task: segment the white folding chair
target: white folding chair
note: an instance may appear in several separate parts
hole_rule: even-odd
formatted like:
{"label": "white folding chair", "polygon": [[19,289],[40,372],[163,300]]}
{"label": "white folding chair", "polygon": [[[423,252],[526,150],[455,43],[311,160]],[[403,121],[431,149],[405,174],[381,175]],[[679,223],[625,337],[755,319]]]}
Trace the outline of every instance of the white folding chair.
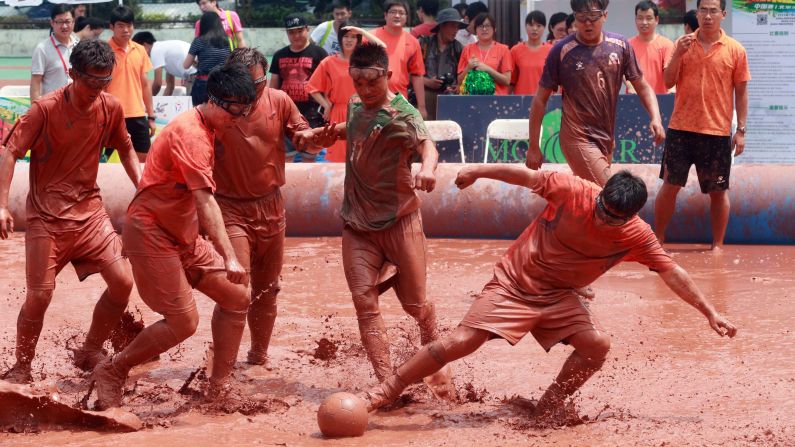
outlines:
{"label": "white folding chair", "polygon": [[426,126],[434,142],[443,141],[451,141],[458,140],[461,159],[461,163],[465,163],[465,156],[462,137],[462,130],[460,126],[457,122],[449,120],[440,120],[436,121],[425,121]]}
{"label": "white folding chair", "polygon": [[529,140],[529,119],[496,119],[490,123],[487,129],[483,164],[488,162],[490,139],[511,140]]}
{"label": "white folding chair", "polygon": [[30,97],[30,85],[7,85],[0,88],[0,96],[7,97]]}
{"label": "white folding chair", "polygon": [[175,86],[173,91],[172,96],[186,96],[187,94],[187,89],[185,86],[181,86],[177,85],[179,86]]}

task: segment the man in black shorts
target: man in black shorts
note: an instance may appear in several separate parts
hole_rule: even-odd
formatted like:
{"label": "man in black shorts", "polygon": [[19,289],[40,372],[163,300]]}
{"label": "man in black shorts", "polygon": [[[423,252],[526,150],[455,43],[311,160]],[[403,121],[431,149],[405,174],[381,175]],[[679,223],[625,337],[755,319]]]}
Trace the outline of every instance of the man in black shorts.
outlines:
{"label": "man in black shorts", "polygon": [[[717,251],[722,248],[730,211],[728,192],[732,155],[740,155],[744,149],[748,106],[747,83],[751,79],[745,49],[721,29],[721,23],[726,14],[726,0],[698,0],[697,12],[700,29],[677,39],[671,60],[663,72],[667,89],[676,86],[675,102],[659,176],[665,181],[655,201],[655,232],[660,242],[664,242],[666,228],[674,212],[677,193],[686,184],[690,166],[695,164],[702,193],[711,195],[712,250]],[[737,131],[732,137],[731,124],[735,102],[738,124]]]}

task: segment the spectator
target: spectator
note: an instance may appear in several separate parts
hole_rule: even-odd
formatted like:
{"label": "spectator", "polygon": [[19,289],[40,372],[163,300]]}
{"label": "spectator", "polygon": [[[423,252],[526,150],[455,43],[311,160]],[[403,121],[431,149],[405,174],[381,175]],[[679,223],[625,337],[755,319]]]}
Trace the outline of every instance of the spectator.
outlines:
{"label": "spectator", "polygon": [[78,4],[74,6],[74,15],[75,19],[82,17],[87,17],[87,6],[84,4]]}
{"label": "spectator", "polygon": [[546,41],[555,43],[567,36],[568,32],[566,22],[569,14],[562,12],[558,12],[551,15],[549,19],[549,32]]}
{"label": "spectator", "polygon": [[189,52],[190,44],[181,40],[156,41],[154,36],[151,32],[146,31],[136,33],[131,39],[145,48],[150,58],[154,71],[154,79],[152,85],[152,95],[157,95],[160,91],[162,84],[163,72],[165,68],[166,80],[166,86],[163,96],[171,96],[174,90],[176,77],[184,80],[197,71],[193,66],[187,69],[184,68],[183,64]]}
{"label": "spectator", "polygon": [[140,162],[144,162],[151,145],[150,137],[154,135],[156,127],[151,88],[151,84],[147,76],[148,72],[152,70],[151,62],[144,48],[131,40],[134,29],[134,13],[128,6],[118,6],[112,10],[110,18],[110,30],[114,33],[108,42],[113,50],[116,62],[113,70],[112,79],[107,88],[107,92],[115,96],[121,104],[125,115],[125,121],[127,129]]}
{"label": "spectator", "polygon": [[[244,38],[243,27],[238,14],[234,11],[226,11],[217,6],[217,0],[195,0],[202,13],[211,12],[216,13],[219,17],[228,40],[230,51],[236,48],[246,46]],[[195,22],[195,37],[200,37],[200,19]]]}
{"label": "spectator", "polygon": [[573,34],[576,33],[576,23],[574,14],[569,14],[566,19],[566,25],[567,35]]}
{"label": "spectator", "polygon": [[[382,46],[387,47],[380,39],[365,30],[345,23],[338,33],[338,38],[341,51],[322,60],[310,78],[307,87],[307,91],[324,110],[323,118],[326,123],[347,123],[347,116],[348,102],[355,92],[352,79],[348,73],[350,56],[357,47],[362,43],[363,37],[370,41]],[[338,140],[327,149],[325,160],[331,162],[344,162],[346,154],[346,140]]]}
{"label": "spectator", "polygon": [[690,10],[686,12],[683,18],[684,24],[684,30],[685,34],[690,34],[695,32],[699,27],[698,19],[696,10]]}
{"label": "spectator", "polygon": [[209,73],[213,68],[223,65],[231,52],[229,44],[218,14],[211,12],[205,12],[200,19],[200,36],[194,39],[189,48],[188,52],[183,61],[182,68],[188,71],[196,62],[196,77],[191,92],[192,102],[194,106],[205,103],[208,99],[207,84]]}
{"label": "spectator", "polygon": [[[656,94],[668,94],[663,75],[663,70],[674,49],[673,42],[663,36],[656,33],[656,29],[659,22],[659,13],[658,6],[652,1],[642,0],[635,7],[635,24],[639,34],[628,41],[633,49],[644,77]],[[634,89],[628,86],[627,93],[634,93]]]}
{"label": "spectator", "polygon": [[477,1],[466,6],[463,19],[468,24],[467,28],[459,30],[455,39],[461,43],[463,47],[477,42],[476,31],[475,32],[473,21],[476,16],[482,13],[488,13],[489,11],[486,5],[482,1]]}
{"label": "spectator", "polygon": [[464,19],[467,7],[469,6],[463,1],[459,3],[454,5],[453,7],[460,15],[461,19]]}
{"label": "spectator", "polygon": [[98,39],[107,27],[106,21],[97,18],[84,16],[82,17],[77,17],[76,19],[74,31],[80,40],[94,39]]}
{"label": "spectator", "polygon": [[660,144],[665,137],[656,97],[642,76],[631,46],[623,36],[603,31],[609,0],[571,0],[571,6],[577,22],[577,33],[563,39],[550,50],[539,85],[530,110],[529,141],[526,164],[531,169],[539,169],[544,161],[540,146],[540,135],[542,122],[550,94],[559,87],[563,87],[563,110],[559,134],[560,146],[573,174],[599,185],[604,185],[611,176],[611,171],[617,102],[624,78],[630,81],[638,93],[640,101],[650,117],[650,131],[655,144]]}
{"label": "spectator", "polygon": [[416,38],[404,31],[409,10],[407,4],[402,0],[387,0],[384,6],[384,17],[386,22],[385,26],[376,29],[372,33],[385,43],[389,60],[389,70],[393,73],[388,81],[390,92],[400,93],[408,99],[408,86],[410,81],[416,96],[417,108],[423,118],[427,116],[425,101],[424,84],[425,67],[420,46]]}
{"label": "spectator", "polygon": [[487,13],[481,13],[473,21],[477,34],[478,43],[465,46],[458,65],[458,83],[463,83],[467,75],[474,70],[482,71],[488,73],[494,81],[495,87],[494,95],[507,95],[509,91],[510,80],[514,65],[510,50],[507,46],[494,40],[496,29],[494,17]]}
{"label": "spectator", "polygon": [[52,8],[50,24],[53,31],[47,39],[39,43],[34,50],[31,63],[30,100],[35,101],[40,97],[67,85],[72,81],[69,75],[70,66],[69,61],[72,50],[79,40],[73,33],[74,23],[74,13],[72,7],[67,4],[57,4]]}
{"label": "spectator", "polygon": [[437,25],[431,30],[433,35],[419,38],[426,69],[424,80],[426,104],[429,120],[436,120],[438,94],[453,93],[458,92],[457,69],[464,48],[455,38],[457,32],[467,26],[460,17],[457,11],[451,7],[438,12]]}
{"label": "spectator", "polygon": [[335,0],[332,6],[332,10],[333,20],[327,21],[320,24],[313,30],[310,36],[313,42],[325,50],[329,56],[340,52],[340,39],[338,39],[338,33],[342,25],[347,23],[352,15],[349,0]]}
{"label": "spectator", "polygon": [[542,41],[543,32],[546,27],[546,16],[541,10],[529,12],[525,20],[526,33],[528,37],[526,42],[517,43],[511,50],[511,55],[514,62],[514,69],[512,76],[513,94],[520,95],[534,95],[538,88],[538,83],[542,74],[546,58],[552,47]]}
{"label": "spectator", "polygon": [[[655,232],[660,242],[664,242],[666,229],[674,212],[677,194],[686,183],[691,165],[695,164],[701,192],[709,195],[713,242],[712,249],[718,251],[722,249],[730,210],[728,191],[732,157],[742,155],[745,145],[746,123],[748,112],[748,82],[751,78],[746,52],[740,43],[728,36],[720,25],[726,16],[726,0],[699,0],[697,4],[699,28],[695,33],[682,36],[676,42],[675,50],[664,72],[666,87],[676,86],[674,109],[669,125],[669,136],[664,150],[660,176],[664,181],[655,201]],[[733,110],[736,101],[737,129],[733,137],[731,131]]]}
{"label": "spectator", "polygon": [[411,35],[417,38],[424,36],[429,36],[432,34],[432,30],[437,24],[436,18],[439,8],[439,0],[417,0],[417,15],[420,20],[421,24],[414,27],[411,31]]}

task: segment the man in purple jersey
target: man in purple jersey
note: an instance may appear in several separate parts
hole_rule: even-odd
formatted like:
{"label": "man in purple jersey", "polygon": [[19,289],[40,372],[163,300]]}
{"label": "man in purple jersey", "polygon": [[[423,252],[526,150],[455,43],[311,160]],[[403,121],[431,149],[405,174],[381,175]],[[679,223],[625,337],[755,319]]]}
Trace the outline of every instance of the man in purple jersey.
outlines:
{"label": "man in purple jersey", "polygon": [[624,36],[602,31],[607,15],[608,0],[571,0],[571,5],[577,25],[577,32],[564,38],[553,47],[546,60],[544,71],[531,107],[529,124],[530,138],[526,164],[530,169],[539,169],[543,161],[540,145],[540,130],[547,103],[551,94],[561,86],[563,93],[563,113],[560,131],[560,145],[570,167],[575,175],[603,186],[611,175],[610,168],[614,143],[614,133],[617,99],[625,78],[632,84],[651,119],[650,130],[656,144],[661,144],[665,137],[655,93],[643,78],[632,48]]}

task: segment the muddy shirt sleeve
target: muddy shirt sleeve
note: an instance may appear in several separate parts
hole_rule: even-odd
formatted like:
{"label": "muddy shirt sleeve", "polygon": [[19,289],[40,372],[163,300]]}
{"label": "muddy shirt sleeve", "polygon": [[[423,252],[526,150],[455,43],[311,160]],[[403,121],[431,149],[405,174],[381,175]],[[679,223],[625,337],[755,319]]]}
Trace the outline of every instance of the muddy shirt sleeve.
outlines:
{"label": "muddy shirt sleeve", "polygon": [[291,139],[294,137],[295,133],[304,130],[311,129],[305,117],[300,112],[294,102],[284,95],[279,101],[279,107],[281,112],[282,122],[284,123],[286,136]]}
{"label": "muddy shirt sleeve", "polygon": [[624,38],[624,57],[622,58],[625,62],[623,68],[624,77],[629,81],[634,81],[642,77],[642,72],[639,66],[634,50],[627,40]]}
{"label": "muddy shirt sleeve", "polygon": [[583,182],[578,178],[571,175],[555,172],[539,171],[535,184],[530,185],[530,189],[535,193],[547,200],[549,204],[556,207],[559,206],[571,198],[577,188],[583,189]]}
{"label": "muddy shirt sleeve", "polygon": [[624,261],[631,261],[638,262],[646,266],[652,271],[659,273],[665,272],[671,270],[677,266],[677,265],[670,256],[662,247],[648,225],[640,219],[636,219],[634,225],[637,225],[640,232],[640,236],[631,248]]}
{"label": "muddy shirt sleeve", "polygon": [[561,47],[560,45],[555,45],[547,56],[541,78],[539,82],[540,86],[550,90],[557,90],[560,85],[561,80],[559,75]]}
{"label": "muddy shirt sleeve", "polygon": [[174,164],[184,179],[188,190],[209,189],[215,192],[215,183],[212,175],[213,165],[213,143],[212,139],[208,138],[206,132],[197,130],[189,135],[185,132],[178,138],[174,138],[173,143],[172,156]]}
{"label": "muddy shirt sleeve", "polygon": [[44,111],[38,102],[34,102],[28,112],[20,118],[11,130],[6,142],[6,146],[10,153],[18,159],[22,159],[30,148],[31,150],[43,131],[44,131],[45,117]]}

